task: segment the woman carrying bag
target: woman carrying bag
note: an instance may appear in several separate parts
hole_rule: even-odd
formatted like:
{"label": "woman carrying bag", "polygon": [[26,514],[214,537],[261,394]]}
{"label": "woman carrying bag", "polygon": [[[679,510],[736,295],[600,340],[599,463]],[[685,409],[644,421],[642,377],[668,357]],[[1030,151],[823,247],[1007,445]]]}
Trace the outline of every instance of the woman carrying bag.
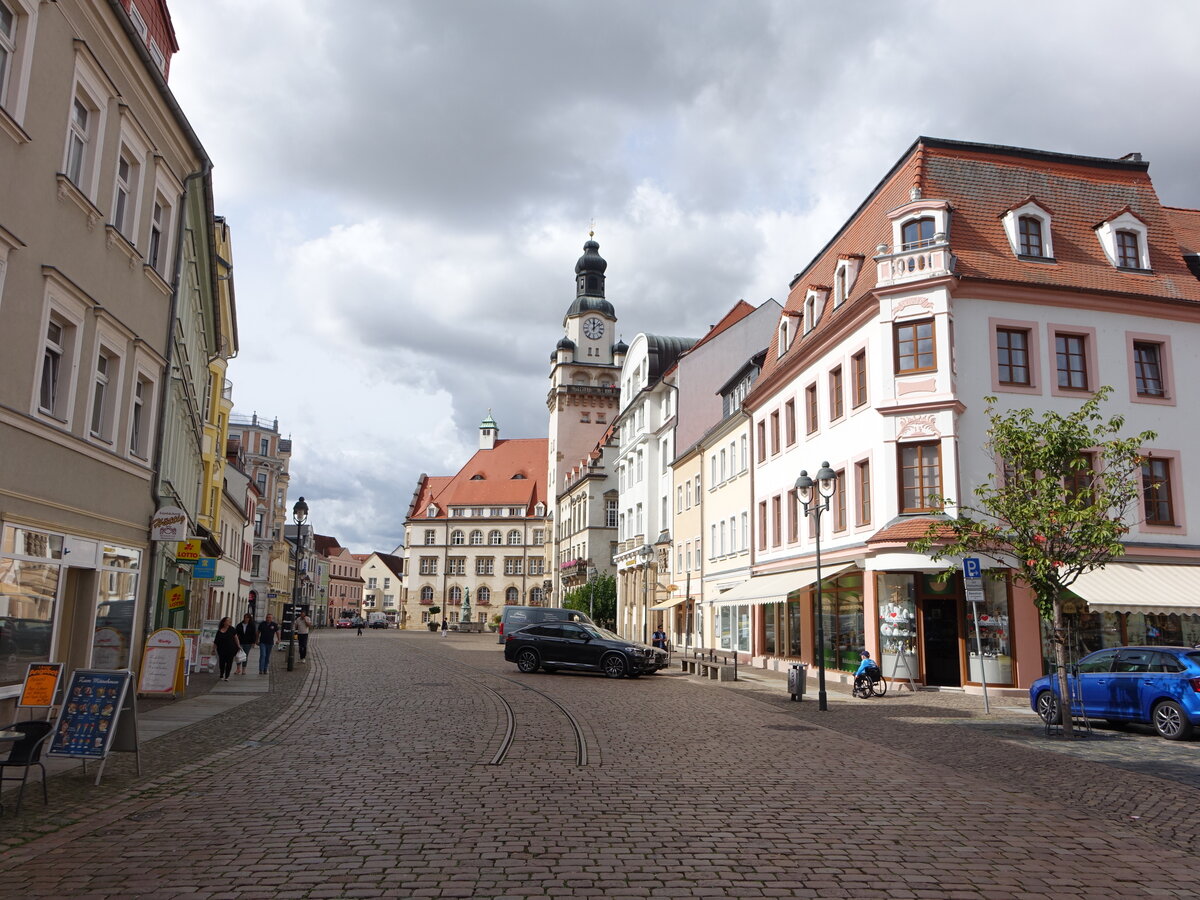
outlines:
{"label": "woman carrying bag", "polygon": [[229,680],[231,669],[235,658],[242,649],[236,632],[232,626],[230,617],[226,616],[220,620],[217,631],[214,636],[214,648],[218,657],[219,665],[219,679]]}
{"label": "woman carrying bag", "polygon": [[239,651],[235,658],[236,668],[235,674],[244,675],[247,668],[247,655],[256,643],[257,626],[251,613],[246,613],[242,620],[235,629],[239,643]]}

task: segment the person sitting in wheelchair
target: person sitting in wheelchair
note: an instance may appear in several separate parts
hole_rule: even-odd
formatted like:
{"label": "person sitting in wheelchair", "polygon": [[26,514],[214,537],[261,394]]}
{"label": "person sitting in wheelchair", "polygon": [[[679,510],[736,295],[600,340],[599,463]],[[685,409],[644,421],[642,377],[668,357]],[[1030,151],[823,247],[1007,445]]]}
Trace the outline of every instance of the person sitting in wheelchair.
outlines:
{"label": "person sitting in wheelchair", "polygon": [[871,696],[870,684],[878,681],[882,674],[877,664],[870,656],[869,651],[862,650],[860,664],[854,674],[854,685],[852,695],[856,697],[867,697]]}

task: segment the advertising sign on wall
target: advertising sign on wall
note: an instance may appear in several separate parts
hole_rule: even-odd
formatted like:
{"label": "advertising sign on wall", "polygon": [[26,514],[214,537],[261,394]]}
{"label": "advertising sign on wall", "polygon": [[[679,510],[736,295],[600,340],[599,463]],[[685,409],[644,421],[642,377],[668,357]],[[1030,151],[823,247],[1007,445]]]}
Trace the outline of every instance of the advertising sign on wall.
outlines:
{"label": "advertising sign on wall", "polygon": [[181,563],[194,562],[200,558],[201,554],[201,540],[197,538],[191,538],[191,539],[179,541],[176,546],[176,560]]}
{"label": "advertising sign on wall", "polygon": [[151,521],[151,539],[155,541],[178,541],[187,536],[187,516],[185,511],[177,507],[169,506],[160,509],[153,514]]}
{"label": "advertising sign on wall", "polygon": [[195,561],[192,571],[192,577],[199,579],[211,579],[215,577],[217,559],[214,557],[201,557]]}
{"label": "advertising sign on wall", "polygon": [[174,586],[166,590],[164,594],[166,606],[170,610],[184,608],[186,600],[185,589],[181,586]]}

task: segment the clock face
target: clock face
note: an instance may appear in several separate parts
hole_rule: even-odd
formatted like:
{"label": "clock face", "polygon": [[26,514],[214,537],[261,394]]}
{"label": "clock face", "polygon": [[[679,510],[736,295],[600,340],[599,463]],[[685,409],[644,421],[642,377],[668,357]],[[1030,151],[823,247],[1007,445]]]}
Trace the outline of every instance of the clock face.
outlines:
{"label": "clock face", "polygon": [[583,324],[583,333],[587,338],[594,339],[600,338],[604,332],[604,322],[598,318],[592,317],[585,320]]}

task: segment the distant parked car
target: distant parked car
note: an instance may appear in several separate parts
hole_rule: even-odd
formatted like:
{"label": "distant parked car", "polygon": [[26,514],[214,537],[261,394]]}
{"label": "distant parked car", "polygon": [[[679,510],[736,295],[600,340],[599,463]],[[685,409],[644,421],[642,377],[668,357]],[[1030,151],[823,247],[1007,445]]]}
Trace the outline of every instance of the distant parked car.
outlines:
{"label": "distant parked car", "polygon": [[540,668],[549,674],[561,669],[601,672],[612,679],[626,676],[634,678],[644,674],[652,674],[667,665],[667,653],[663,650],[628,640],[590,623],[566,621],[549,621],[524,627],[505,636],[505,659],[516,664],[521,673],[534,673]]}
{"label": "distant parked car", "polygon": [[[1083,657],[1068,676],[1068,688],[1076,714],[1082,709],[1089,717],[1105,719],[1114,724],[1131,722],[1152,725],[1160,736],[1173,740],[1187,739],[1200,721],[1200,650],[1192,648],[1156,646],[1131,646],[1100,650]],[[1061,708],[1057,675],[1053,674],[1037,680],[1030,687],[1030,705],[1046,722],[1056,723],[1061,719]]]}
{"label": "distant parked car", "polygon": [[335,627],[339,629],[344,628],[349,628],[353,627],[352,620],[345,618],[336,620]]}
{"label": "distant parked car", "polygon": [[369,622],[369,627],[373,629],[385,629],[389,627],[386,619],[374,619]]}

